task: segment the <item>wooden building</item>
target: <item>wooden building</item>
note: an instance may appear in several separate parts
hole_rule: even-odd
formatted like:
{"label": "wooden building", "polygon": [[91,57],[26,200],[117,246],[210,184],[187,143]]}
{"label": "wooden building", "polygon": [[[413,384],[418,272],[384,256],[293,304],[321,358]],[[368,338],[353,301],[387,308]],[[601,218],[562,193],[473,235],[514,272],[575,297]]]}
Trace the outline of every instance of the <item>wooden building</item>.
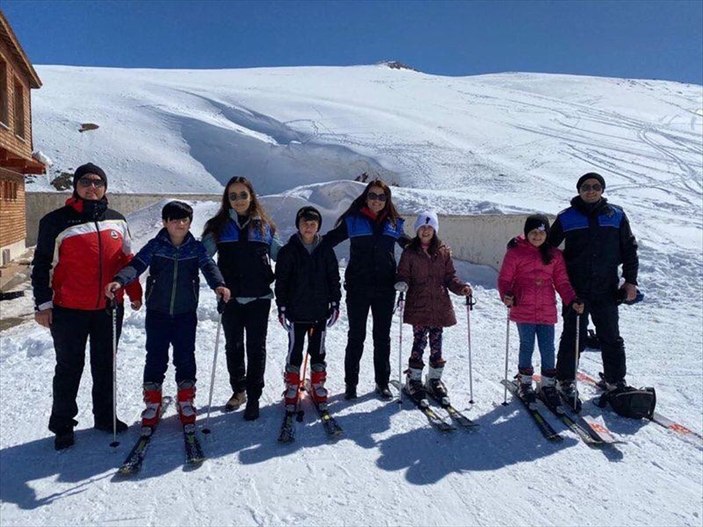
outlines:
{"label": "wooden building", "polygon": [[12,259],[25,251],[26,228],[25,213],[25,186],[24,175],[29,174],[41,174],[45,172],[44,165],[32,158],[33,150],[31,108],[31,90],[41,88],[41,82],[38,76],[3,13],[0,10],[0,265],[5,265]]}

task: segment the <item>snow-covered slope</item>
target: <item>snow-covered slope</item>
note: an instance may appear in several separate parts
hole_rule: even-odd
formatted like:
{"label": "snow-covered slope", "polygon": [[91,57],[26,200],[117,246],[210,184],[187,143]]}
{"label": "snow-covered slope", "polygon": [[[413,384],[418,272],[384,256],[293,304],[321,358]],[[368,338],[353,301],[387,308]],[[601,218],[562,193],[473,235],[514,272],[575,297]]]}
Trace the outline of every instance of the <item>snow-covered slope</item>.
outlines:
{"label": "snow-covered slope", "polygon": [[[366,171],[408,189],[407,203],[418,203],[448,213],[481,213],[519,209],[557,213],[575,192],[575,180],[586,171],[600,171],[607,180],[607,196],[625,208],[644,247],[644,265],[664,291],[671,279],[655,269],[663,259],[695,277],[703,240],[703,87],[671,82],[514,73],[455,78],[379,66],[237,69],[233,70],[137,70],[50,66],[38,67],[45,86],[33,93],[35,144],[56,162],[52,175],[92,159],[108,171],[112,192],[219,192],[232,174],[250,177],[261,194],[280,193],[297,186],[353,178]],[[46,178],[37,178],[28,189],[50,189]],[[100,129],[79,133],[80,123],[98,123]]]}
{"label": "snow-covered slope", "polygon": [[[630,384],[657,387],[659,411],[699,432],[703,429],[703,317],[701,292],[703,236],[703,94],[701,87],[663,82],[524,74],[447,78],[379,67],[266,69],[233,71],[164,71],[39,67],[45,86],[34,94],[35,143],[64,170],[89,159],[107,168],[111,191],[221,192],[221,183],[236,173],[251,176],[286,237],[295,210],[304,203],[319,205],[325,216],[324,231],[360,188],[346,180],[368,170],[400,184],[393,193],[403,210],[414,211],[429,206],[448,213],[540,210],[555,213],[569,202],[578,175],[594,169],[608,180],[607,197],[626,208],[641,246],[640,282],[646,302],[621,310],[621,329],[626,342]],[[446,379],[455,404],[483,425],[479,433],[438,435],[419,412],[374,398],[370,342],[363,359],[359,401],[342,400],[346,314],[327,336],[331,408],[346,431],[339,443],[329,445],[309,406],[293,447],[276,444],[287,337],[271,312],[266,380],[261,419],[251,424],[221,410],[229,394],[222,347],[219,351],[209,440],[202,442],[209,458],[197,472],[184,472],[182,440],[172,411],[158,431],[139,479],[116,483],[112,476],[136,435],[132,429],[114,453],[108,445],[112,437],[91,430],[89,373],[80,388],[77,445],[65,453],[55,454],[46,426],[50,409],[53,350],[49,333],[30,322],[0,333],[0,523],[4,525],[510,525],[701,525],[703,521],[703,445],[652,424],[624,420],[587,402],[584,407],[627,443],[599,450],[591,449],[554,421],[566,439],[559,445],[546,443],[516,403],[502,407],[506,314],[495,289],[495,272],[458,261],[460,276],[474,283],[479,303],[470,315],[475,405],[468,406],[467,322],[463,304],[455,297],[459,324],[445,331]],[[127,313],[118,360],[118,414],[135,422],[141,408],[140,387],[144,356],[144,311]],[[201,423],[206,415],[217,320],[212,292],[202,289],[197,346]],[[128,217],[137,249],[154,235],[159,226],[160,202]],[[31,310],[30,298],[2,303],[3,317]],[[594,376],[600,369],[600,356],[590,351],[583,356],[582,368]],[[196,234],[217,205],[196,203]],[[392,330],[392,366],[396,375],[399,329],[396,321]],[[515,370],[517,334],[512,328],[510,369]],[[99,130],[78,134],[82,122],[99,123]],[[404,355],[408,353],[409,328],[404,329]],[[166,390],[176,389],[169,369]],[[586,400],[596,394],[584,385]],[[37,179],[34,190],[47,187]]]}

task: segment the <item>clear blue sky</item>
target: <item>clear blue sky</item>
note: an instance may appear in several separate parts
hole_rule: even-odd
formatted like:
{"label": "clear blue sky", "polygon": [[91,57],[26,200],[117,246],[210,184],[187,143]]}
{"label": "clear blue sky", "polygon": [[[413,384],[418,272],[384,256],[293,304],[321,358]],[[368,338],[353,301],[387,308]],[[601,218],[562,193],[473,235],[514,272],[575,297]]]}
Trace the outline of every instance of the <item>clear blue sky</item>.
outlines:
{"label": "clear blue sky", "polygon": [[399,60],[424,72],[453,76],[510,71],[563,73],[634,78],[661,79],[703,84],[703,0],[636,1],[440,1],[254,1],[122,1],[0,0],[0,7],[9,20],[31,60],[36,64],[166,68],[232,68],[273,66],[370,64],[387,59]]}

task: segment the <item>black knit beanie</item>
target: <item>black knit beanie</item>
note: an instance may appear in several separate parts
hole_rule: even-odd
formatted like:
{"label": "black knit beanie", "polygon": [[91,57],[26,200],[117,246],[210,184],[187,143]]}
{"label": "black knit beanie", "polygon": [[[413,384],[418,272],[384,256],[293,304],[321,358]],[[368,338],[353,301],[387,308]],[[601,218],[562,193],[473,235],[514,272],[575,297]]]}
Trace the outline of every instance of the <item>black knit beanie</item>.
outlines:
{"label": "black knit beanie", "polygon": [[549,220],[545,215],[539,214],[529,215],[525,222],[524,229],[524,234],[526,238],[528,234],[531,230],[537,229],[542,230],[548,233],[550,226]]}
{"label": "black knit beanie", "polygon": [[318,233],[320,229],[322,224],[322,217],[319,211],[315,207],[309,206],[305,206],[298,210],[295,221],[296,229],[299,229],[299,223],[301,220],[312,221],[318,221]]}
{"label": "black knit beanie", "polygon": [[86,164],[79,166],[75,171],[73,178],[73,187],[75,191],[79,179],[87,174],[94,174],[100,177],[105,184],[106,189],[108,184],[106,175],[103,169],[92,163],[86,163]]}
{"label": "black knit beanie", "polygon": [[578,181],[576,186],[579,191],[581,186],[586,180],[591,179],[596,179],[601,185],[604,191],[606,186],[604,178],[600,174],[593,172],[589,172],[580,177]]}

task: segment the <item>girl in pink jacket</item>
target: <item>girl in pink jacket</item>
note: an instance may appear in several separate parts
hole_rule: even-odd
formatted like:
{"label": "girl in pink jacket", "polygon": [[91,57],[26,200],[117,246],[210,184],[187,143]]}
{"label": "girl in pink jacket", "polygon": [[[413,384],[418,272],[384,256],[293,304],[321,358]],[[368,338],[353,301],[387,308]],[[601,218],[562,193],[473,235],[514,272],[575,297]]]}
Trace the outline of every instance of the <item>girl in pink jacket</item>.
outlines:
{"label": "girl in pink jacket", "polygon": [[577,298],[570,284],[562,252],[546,242],[549,225],[549,219],[540,213],[527,217],[524,227],[524,235],[515,239],[505,255],[498,278],[498,288],[501,299],[510,310],[510,320],[517,323],[520,340],[518,371],[518,387],[520,396],[530,403],[535,401],[536,393],[532,385],[532,356],[536,336],[541,357],[541,382],[539,386],[540,395],[550,406],[559,406],[560,400],[555,387],[555,349],[554,342],[557,314],[555,290],[559,293],[564,305],[571,305],[577,313],[583,312],[583,305]]}

